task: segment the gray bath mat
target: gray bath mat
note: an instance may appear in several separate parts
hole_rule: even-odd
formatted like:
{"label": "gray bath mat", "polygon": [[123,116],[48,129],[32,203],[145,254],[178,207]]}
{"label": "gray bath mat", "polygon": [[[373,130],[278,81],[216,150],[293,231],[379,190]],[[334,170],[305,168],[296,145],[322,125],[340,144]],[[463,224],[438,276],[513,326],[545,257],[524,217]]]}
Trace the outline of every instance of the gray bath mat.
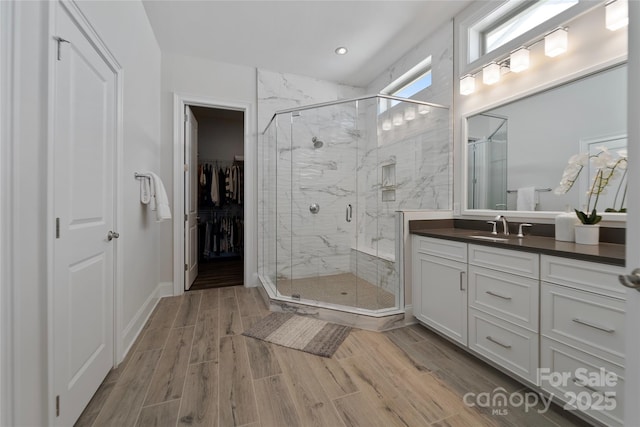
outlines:
{"label": "gray bath mat", "polygon": [[243,335],[317,355],[324,357],[331,357],[351,331],[350,327],[289,313],[272,313],[243,333]]}

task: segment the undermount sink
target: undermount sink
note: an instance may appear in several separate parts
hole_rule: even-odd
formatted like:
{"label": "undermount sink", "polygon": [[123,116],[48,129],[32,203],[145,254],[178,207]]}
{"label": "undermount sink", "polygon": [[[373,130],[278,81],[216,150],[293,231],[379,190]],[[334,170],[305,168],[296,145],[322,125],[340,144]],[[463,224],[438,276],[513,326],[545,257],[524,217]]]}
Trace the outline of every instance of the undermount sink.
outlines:
{"label": "undermount sink", "polygon": [[510,240],[507,238],[503,238],[490,236],[474,235],[467,236],[476,239],[491,241],[496,242],[506,242]]}

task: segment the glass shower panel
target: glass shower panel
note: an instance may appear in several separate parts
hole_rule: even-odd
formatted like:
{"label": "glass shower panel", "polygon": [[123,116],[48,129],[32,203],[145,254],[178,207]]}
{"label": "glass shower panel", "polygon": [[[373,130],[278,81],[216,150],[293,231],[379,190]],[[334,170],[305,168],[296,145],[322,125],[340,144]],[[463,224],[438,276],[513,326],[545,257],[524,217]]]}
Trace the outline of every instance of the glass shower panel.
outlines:
{"label": "glass shower panel", "polygon": [[352,257],[356,272],[358,284],[358,292],[356,306],[362,309],[377,310],[381,307],[380,300],[381,296],[379,282],[381,276],[379,255],[382,235],[380,227],[383,202],[382,194],[388,195],[393,192],[395,181],[392,159],[380,156],[378,144],[377,125],[379,107],[377,98],[371,98],[358,101],[358,108],[360,128],[359,133],[359,155],[357,159],[357,182],[358,210],[357,245],[353,252]]}
{"label": "glass shower panel", "polygon": [[355,169],[358,152],[357,111],[355,101],[303,110],[296,113],[291,122],[291,183],[291,267],[290,288],[291,296],[303,299],[341,305],[354,306],[356,301],[356,276],[351,258],[351,253],[356,244],[356,176]]}
{"label": "glass shower panel", "polygon": [[277,265],[276,261],[277,245],[277,236],[276,203],[278,191],[277,190],[277,152],[276,145],[277,137],[277,116],[271,123],[264,135],[263,142],[259,147],[260,152],[259,155],[262,161],[259,166],[261,169],[259,176],[261,177],[262,197],[260,199],[260,215],[261,221],[260,225],[262,252],[259,256],[259,266],[261,266],[261,276],[266,280],[273,291],[275,291]]}

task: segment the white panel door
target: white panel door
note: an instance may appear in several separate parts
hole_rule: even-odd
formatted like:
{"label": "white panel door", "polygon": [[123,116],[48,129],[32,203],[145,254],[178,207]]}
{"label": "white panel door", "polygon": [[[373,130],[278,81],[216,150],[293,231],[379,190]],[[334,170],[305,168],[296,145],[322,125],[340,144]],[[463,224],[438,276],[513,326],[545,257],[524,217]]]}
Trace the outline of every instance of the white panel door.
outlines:
{"label": "white panel door", "polygon": [[114,157],[116,145],[116,79],[115,74],[63,6],[57,3],[56,18],[56,35],[66,41],[59,44],[59,54],[54,66],[55,79],[54,110],[54,177],[53,190],[55,216],[59,219],[59,236],[54,242],[53,325],[54,392],[58,396],[60,409],[54,424],[68,426],[74,423],[114,364],[113,335],[114,311],[114,246],[116,241],[107,238],[109,232],[113,230],[115,206],[114,177]]}
{"label": "white panel door", "polygon": [[198,223],[197,219],[198,209],[198,123],[192,111],[189,106],[185,106],[185,160],[186,164],[185,181],[185,211],[187,214],[185,220],[185,260],[186,266],[185,289],[188,290],[195,280],[198,274]]}

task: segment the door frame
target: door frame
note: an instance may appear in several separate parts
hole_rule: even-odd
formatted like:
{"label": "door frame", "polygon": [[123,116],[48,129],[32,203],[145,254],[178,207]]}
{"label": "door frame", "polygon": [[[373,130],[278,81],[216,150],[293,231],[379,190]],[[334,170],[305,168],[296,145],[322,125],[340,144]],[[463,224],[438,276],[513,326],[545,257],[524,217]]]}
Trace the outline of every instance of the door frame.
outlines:
{"label": "door frame", "polygon": [[[55,398],[56,394],[54,376],[55,369],[54,358],[54,343],[55,337],[53,312],[54,313],[53,295],[55,291],[54,276],[55,213],[54,206],[54,145],[55,67],[57,50],[56,33],[56,7],[58,3],[66,10],[114,74],[115,80],[115,114],[114,181],[114,219],[113,230],[118,230],[123,223],[123,205],[122,201],[123,169],[123,69],[74,1],[70,0],[59,0],[48,3],[48,36],[47,105],[47,144],[46,157],[47,195],[46,242],[47,264],[47,361],[47,377],[48,383],[47,404],[49,425],[54,425],[56,417]],[[123,265],[123,252],[117,242],[114,246],[113,326],[113,352],[114,368],[118,365],[119,357],[123,352],[123,273],[121,266]]]}
{"label": "door frame", "polygon": [[[626,228],[626,273],[630,274],[633,269],[640,266],[640,243],[638,236],[640,229],[640,220],[637,215],[640,210],[640,197],[637,192],[640,185],[632,185],[640,180],[640,165],[637,161],[640,157],[640,126],[637,119],[640,115],[640,84],[635,77],[640,70],[640,43],[637,38],[640,34],[640,4],[632,0],[629,4],[628,49],[628,87],[627,146],[629,163],[627,181],[630,185],[627,204],[628,210]],[[627,289],[625,336],[625,357],[626,361],[625,372],[626,379],[624,392],[627,397],[624,416],[625,425],[638,425],[640,421],[640,408],[636,405],[631,404],[630,396],[637,396],[640,391],[640,365],[636,362],[640,356],[640,336],[636,333],[638,324],[640,320],[640,294],[632,289]]]}
{"label": "door frame", "polygon": [[3,237],[0,241],[0,282],[5,285],[0,287],[0,425],[14,425],[15,363],[18,359],[14,333],[15,329],[14,308],[16,304],[16,292],[14,292],[13,267],[14,263],[13,250],[14,246],[13,242],[14,194],[15,184],[13,167],[15,151],[13,145],[19,140],[14,123],[18,111],[14,97],[14,88],[19,86],[20,73],[14,72],[16,49],[16,8],[14,2],[0,2],[0,56],[4,59],[0,64],[0,139],[7,142],[0,145],[0,233]]}
{"label": "door frame", "polygon": [[[244,112],[244,140],[245,174],[244,186],[245,196],[245,204],[243,208],[245,229],[244,236],[244,250],[243,263],[244,285],[248,287],[256,285],[257,266],[257,237],[254,231],[257,215],[257,196],[255,192],[255,184],[256,176],[254,164],[254,149],[258,147],[252,144],[252,103],[222,100],[204,96],[175,92],[173,103],[173,144],[174,148],[173,157],[173,255],[173,281],[174,295],[182,295],[185,291],[185,274],[184,267],[185,261],[184,234],[185,230],[184,211],[184,182],[185,176],[184,139],[185,129],[184,116],[185,106],[195,106],[240,111]],[[249,251],[250,247],[256,250]]]}

